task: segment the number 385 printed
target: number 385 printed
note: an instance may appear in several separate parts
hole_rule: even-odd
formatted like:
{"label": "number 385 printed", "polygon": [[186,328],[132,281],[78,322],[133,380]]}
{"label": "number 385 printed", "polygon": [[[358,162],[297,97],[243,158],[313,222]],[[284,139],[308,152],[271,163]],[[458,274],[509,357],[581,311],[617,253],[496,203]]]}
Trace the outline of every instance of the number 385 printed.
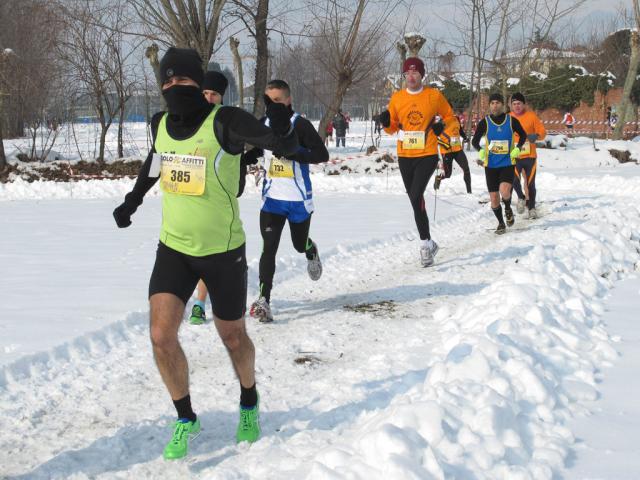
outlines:
{"label": "number 385 printed", "polygon": [[174,182],[178,182],[189,183],[190,181],[190,172],[186,171],[181,171],[171,170],[171,181]]}

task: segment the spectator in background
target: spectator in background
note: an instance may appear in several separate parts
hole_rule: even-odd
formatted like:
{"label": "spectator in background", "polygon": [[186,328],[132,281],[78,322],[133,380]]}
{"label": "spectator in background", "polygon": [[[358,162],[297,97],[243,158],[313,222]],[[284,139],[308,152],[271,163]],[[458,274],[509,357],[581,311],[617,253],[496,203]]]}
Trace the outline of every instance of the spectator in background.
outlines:
{"label": "spectator in background", "polygon": [[326,127],[325,133],[326,133],[324,142],[326,147],[329,143],[331,141],[333,137],[333,133],[334,129],[332,121],[329,121]]}
{"label": "spectator in background", "polygon": [[373,116],[372,119],[374,123],[374,132],[376,135],[380,135],[382,130],[382,126],[380,122],[380,119],[379,114],[377,114]]}
{"label": "spectator in background", "polygon": [[339,109],[337,114],[334,117],[332,122],[336,137],[336,147],[339,147],[341,142],[343,147],[346,147],[345,140],[346,142],[346,132],[348,129],[348,122],[346,118],[341,109]]}
{"label": "spectator in background", "polygon": [[572,130],[575,122],[575,119],[573,115],[568,111],[564,114],[564,116],[562,122],[568,130]]}

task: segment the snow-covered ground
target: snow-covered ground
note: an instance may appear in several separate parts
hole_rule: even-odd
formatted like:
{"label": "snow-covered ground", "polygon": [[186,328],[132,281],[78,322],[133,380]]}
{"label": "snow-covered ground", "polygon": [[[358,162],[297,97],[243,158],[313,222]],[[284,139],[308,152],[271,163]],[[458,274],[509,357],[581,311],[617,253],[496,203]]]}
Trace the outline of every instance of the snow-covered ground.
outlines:
{"label": "snow-covered ground", "polygon": [[[640,239],[640,165],[619,163],[608,155],[607,148],[627,149],[640,160],[640,146],[631,142],[598,142],[598,153],[587,139],[572,139],[566,150],[542,150],[538,183],[541,218],[531,222],[520,217],[509,234],[496,238],[481,167],[472,166],[474,194],[467,196],[458,167],[439,191],[433,236],[441,247],[434,268],[420,269],[413,216],[394,163],[378,173],[377,155],[359,155],[362,140],[356,127],[346,149],[331,148],[333,163],[313,173],[316,207],[311,234],[321,247],[325,275],[315,284],[307,278],[304,260],[294,252],[284,232],[273,295],[275,324],[247,323],[256,347],[263,436],[254,446],[233,444],[239,391],[225,352],[211,324],[183,327],[180,334],[191,366],[192,398],[204,428],[186,460],[167,464],[161,456],[175,413],[153,363],[148,338],[147,280],[154,260],[160,217],[159,193],[152,190],[126,230],[117,230],[110,213],[133,184],[131,180],[93,181],[64,184],[16,182],[0,186],[0,263],[3,267],[0,283],[0,478],[428,479],[638,478],[640,467],[636,440],[640,419],[637,394]],[[251,298],[256,294],[257,265],[261,243],[257,226],[259,191],[250,182],[240,205],[247,235]],[[433,219],[434,195],[429,185],[426,204]],[[358,173],[328,175],[343,165]],[[382,147],[393,147],[393,138],[383,138]]]}

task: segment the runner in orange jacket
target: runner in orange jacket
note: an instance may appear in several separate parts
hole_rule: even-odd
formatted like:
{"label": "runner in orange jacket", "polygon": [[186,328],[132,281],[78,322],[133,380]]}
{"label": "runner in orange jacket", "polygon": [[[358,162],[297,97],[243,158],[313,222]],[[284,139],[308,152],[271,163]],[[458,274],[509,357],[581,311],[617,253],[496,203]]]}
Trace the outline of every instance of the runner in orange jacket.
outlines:
{"label": "runner in orange jacket", "polygon": [[[514,189],[518,197],[517,207],[517,212],[521,214],[524,213],[525,206],[528,210],[528,218],[533,219],[537,218],[536,203],[536,193],[537,193],[535,181],[537,169],[537,155],[535,142],[545,138],[546,131],[542,123],[536,114],[532,111],[526,108],[526,99],[522,93],[518,92],[512,95],[511,100],[511,115],[518,119],[527,134],[527,139],[516,162],[515,169],[515,176],[513,184]],[[521,183],[521,177],[524,182],[524,193]]]}
{"label": "runner in orange jacket", "polygon": [[[423,87],[422,81],[425,73],[424,64],[419,58],[411,57],[403,63],[403,74],[408,88],[395,92],[392,96],[387,109],[380,114],[380,122],[388,134],[398,133],[397,153],[401,175],[414,212],[414,216],[421,240],[420,256],[422,267],[432,266],[439,247],[431,238],[424,197],[426,187],[438,164],[437,138],[450,123],[454,121],[452,108],[442,94],[436,89]],[[435,122],[436,116],[441,116],[442,122]]]}

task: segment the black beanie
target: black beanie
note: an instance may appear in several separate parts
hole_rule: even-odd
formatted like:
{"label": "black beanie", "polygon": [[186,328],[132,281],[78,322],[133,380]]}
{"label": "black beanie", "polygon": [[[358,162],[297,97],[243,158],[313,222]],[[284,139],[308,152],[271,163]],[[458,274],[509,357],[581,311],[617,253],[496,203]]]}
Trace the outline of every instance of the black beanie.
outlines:
{"label": "black beanie", "polygon": [[522,93],[518,92],[515,92],[511,97],[511,101],[519,101],[523,103],[526,103],[525,97]]}
{"label": "black beanie", "polygon": [[223,97],[228,86],[228,81],[226,77],[221,73],[216,71],[208,71],[204,73],[204,78],[201,89],[203,90],[210,90],[214,91],[218,93]]}
{"label": "black beanie", "polygon": [[199,86],[202,85],[204,74],[202,67],[202,61],[196,50],[192,49],[186,49],[170,47],[160,61],[159,70],[161,81],[164,84],[171,76],[182,76],[187,77],[195,81]]}
{"label": "black beanie", "polygon": [[499,93],[495,92],[497,93],[492,93],[489,98],[489,102],[496,100],[504,104],[504,100],[503,96]]}

